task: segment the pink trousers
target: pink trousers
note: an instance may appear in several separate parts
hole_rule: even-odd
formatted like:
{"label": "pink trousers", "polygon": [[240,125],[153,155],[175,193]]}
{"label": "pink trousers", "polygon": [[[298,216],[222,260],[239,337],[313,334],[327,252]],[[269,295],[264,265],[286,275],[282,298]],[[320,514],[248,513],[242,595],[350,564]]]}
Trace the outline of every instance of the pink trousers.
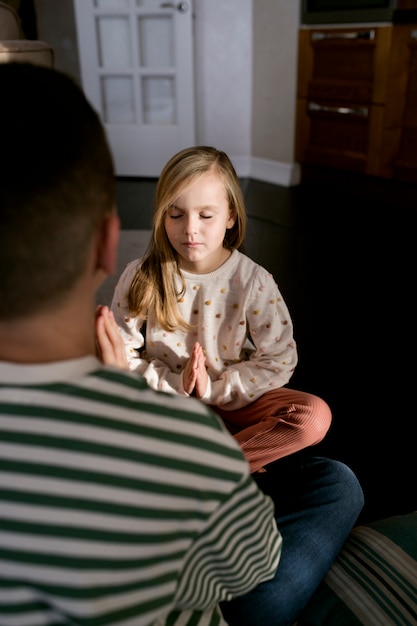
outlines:
{"label": "pink trousers", "polygon": [[239,443],[250,465],[252,472],[262,471],[265,465],[315,444],[319,443],[325,436],[330,426],[332,418],[331,412],[327,403],[319,397],[308,393],[283,387],[268,392],[252,403],[243,408],[231,411],[225,411],[218,407],[211,407],[222,418],[227,428]]}

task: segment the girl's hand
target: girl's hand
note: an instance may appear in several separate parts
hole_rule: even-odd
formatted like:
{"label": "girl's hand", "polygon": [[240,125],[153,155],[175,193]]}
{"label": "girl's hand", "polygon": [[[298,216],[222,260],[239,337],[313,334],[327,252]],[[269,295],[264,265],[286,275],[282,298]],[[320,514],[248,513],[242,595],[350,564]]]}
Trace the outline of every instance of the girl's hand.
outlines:
{"label": "girl's hand", "polygon": [[197,341],[194,345],[192,354],[183,371],[183,382],[184,390],[190,395],[195,391],[198,398],[203,396],[207,387],[208,375],[205,366],[205,357],[201,346]]}
{"label": "girl's hand", "polygon": [[103,306],[99,305],[96,309],[95,323],[96,345],[96,352],[98,357],[104,364],[116,366],[125,369],[129,369],[126,357],[125,348],[112,312],[108,306]]}
{"label": "girl's hand", "polygon": [[183,371],[183,386],[186,393],[190,395],[193,393],[195,386],[197,374],[198,362],[198,354],[200,345],[197,341],[193,346],[193,351]]}
{"label": "girl's hand", "polygon": [[197,398],[200,398],[204,396],[207,387],[208,379],[208,375],[206,367],[206,359],[203,350],[200,345],[196,374],[195,389]]}

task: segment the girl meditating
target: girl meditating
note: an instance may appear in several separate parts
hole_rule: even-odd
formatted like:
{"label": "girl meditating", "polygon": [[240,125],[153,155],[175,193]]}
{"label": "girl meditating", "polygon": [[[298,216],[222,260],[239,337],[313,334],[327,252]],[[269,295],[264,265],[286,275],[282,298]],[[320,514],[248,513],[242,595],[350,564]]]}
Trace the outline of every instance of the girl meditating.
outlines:
{"label": "girl meditating", "polygon": [[171,393],[196,396],[203,402],[212,406],[241,445],[253,472],[264,469],[267,464],[320,441],[325,435],[331,423],[331,412],[324,400],[313,395],[286,387],[298,361],[292,321],[283,297],[272,275],[241,252],[246,232],[246,212],[239,180],[227,155],[211,147],[194,147],[182,151],[169,161],[162,172],[157,186],[152,237],[145,256],[127,265],[116,287],[111,307],[125,345],[128,367],[142,375],[151,387]]}

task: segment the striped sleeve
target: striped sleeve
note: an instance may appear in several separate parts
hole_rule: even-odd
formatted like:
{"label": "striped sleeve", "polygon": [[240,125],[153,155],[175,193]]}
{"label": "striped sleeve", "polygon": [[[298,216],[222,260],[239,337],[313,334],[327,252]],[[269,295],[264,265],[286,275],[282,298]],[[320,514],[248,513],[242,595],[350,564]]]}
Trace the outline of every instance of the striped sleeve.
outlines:
{"label": "striped sleeve", "polygon": [[210,598],[218,598],[222,601],[248,592],[259,583],[272,577],[276,570],[281,553],[282,541],[275,524],[272,501],[260,492],[251,478],[247,477],[245,481],[239,485],[221,507],[216,510],[209,520],[203,532],[198,537],[187,555],[176,597],[177,603],[182,606],[201,606],[205,609],[210,603]]}

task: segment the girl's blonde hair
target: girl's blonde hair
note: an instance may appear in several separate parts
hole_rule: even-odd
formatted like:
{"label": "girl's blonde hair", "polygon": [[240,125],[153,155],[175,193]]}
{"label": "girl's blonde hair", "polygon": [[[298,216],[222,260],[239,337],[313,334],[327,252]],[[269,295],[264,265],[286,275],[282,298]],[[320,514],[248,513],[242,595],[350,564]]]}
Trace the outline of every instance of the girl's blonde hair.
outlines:
{"label": "girl's blonde hair", "polygon": [[[228,156],[223,152],[212,147],[202,146],[194,146],[182,150],[173,156],[164,167],[157,183],[154,206],[152,236],[147,249],[131,284],[128,294],[128,306],[131,315],[146,320],[151,309],[159,325],[167,331],[173,331],[179,327],[189,329],[190,325],[181,317],[178,307],[178,301],[185,293],[185,282],[179,268],[178,255],[170,243],[165,230],[165,217],[168,210],[182,192],[184,188],[203,174],[211,170],[217,172],[226,190],[231,214],[236,217],[234,225],[226,231],[223,246],[230,250],[242,250],[246,233],[246,214],[243,196],[238,176]],[[182,287],[178,292],[178,281]]]}

